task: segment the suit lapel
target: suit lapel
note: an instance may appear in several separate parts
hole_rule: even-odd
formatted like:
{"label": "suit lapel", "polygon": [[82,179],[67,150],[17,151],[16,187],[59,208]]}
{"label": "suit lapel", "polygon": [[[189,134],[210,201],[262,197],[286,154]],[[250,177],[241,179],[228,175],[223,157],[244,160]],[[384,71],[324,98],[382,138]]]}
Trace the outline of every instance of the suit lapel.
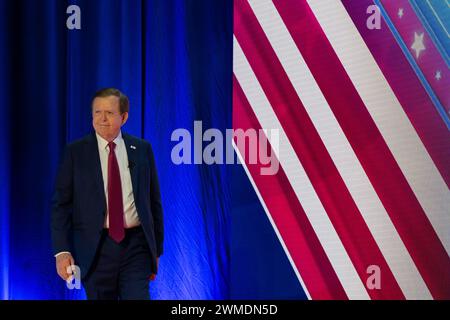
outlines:
{"label": "suit lapel", "polygon": [[106,200],[104,188],[104,183],[102,173],[100,158],[97,139],[95,132],[91,134],[88,140],[88,149],[90,154],[89,158],[94,160],[89,162],[91,166],[90,170],[95,181],[98,191],[102,196],[102,205],[104,205],[104,212],[106,212]]}
{"label": "suit lapel", "polygon": [[122,131],[122,136],[124,140],[127,152],[130,172],[132,183],[134,199],[137,201],[138,175],[138,167],[137,169],[138,161],[138,152],[137,148],[135,144],[133,144],[132,139],[129,135],[125,134]]}

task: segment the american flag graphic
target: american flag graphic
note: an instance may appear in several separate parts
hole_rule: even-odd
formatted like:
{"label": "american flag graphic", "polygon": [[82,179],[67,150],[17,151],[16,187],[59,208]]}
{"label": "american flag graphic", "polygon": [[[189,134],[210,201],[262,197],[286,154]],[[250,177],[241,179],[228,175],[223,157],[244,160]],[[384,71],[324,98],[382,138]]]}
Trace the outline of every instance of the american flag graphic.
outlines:
{"label": "american flag graphic", "polygon": [[[261,175],[261,165],[242,160],[248,176],[303,288],[310,299],[450,299],[450,162],[449,103],[450,81],[448,50],[449,1],[445,0],[432,1],[382,0],[234,0],[233,88],[233,129],[279,129],[279,149],[272,149],[281,165],[276,175]],[[370,29],[367,24],[370,6],[376,6],[381,19],[381,28]],[[371,266],[379,267],[381,284],[377,289],[367,285]],[[241,155],[245,152],[235,145],[236,152]]]}

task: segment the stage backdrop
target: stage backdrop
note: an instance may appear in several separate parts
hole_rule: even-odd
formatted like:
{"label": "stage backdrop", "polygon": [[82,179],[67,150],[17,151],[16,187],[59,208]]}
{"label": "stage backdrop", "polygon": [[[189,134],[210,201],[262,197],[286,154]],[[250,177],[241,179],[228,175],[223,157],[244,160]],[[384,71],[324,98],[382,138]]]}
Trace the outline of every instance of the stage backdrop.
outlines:
{"label": "stage backdrop", "polygon": [[260,164],[245,163],[246,169],[297,277],[309,299],[450,299],[450,293],[450,120],[450,97],[449,46],[450,8],[447,1],[389,0],[234,0],[233,97],[233,127],[278,129],[279,135],[269,140],[282,168],[274,176],[261,176]]}
{"label": "stage backdrop", "polygon": [[[118,87],[130,97],[131,113],[124,131],[148,139],[153,145],[160,178],[166,228],[165,247],[157,280],[150,285],[152,299],[224,299],[228,298],[273,299],[450,299],[450,227],[449,40],[449,8],[444,1],[395,0],[235,0],[123,1],[2,0],[0,26],[0,286],[2,299],[83,299],[81,290],[68,290],[57,276],[50,246],[50,203],[57,166],[65,144],[92,131],[90,105],[92,94],[101,87]],[[279,130],[269,137],[269,148],[281,165],[274,175],[261,175],[262,162],[243,161],[243,165],[175,165],[171,160],[171,133],[179,127],[194,133],[194,120],[202,121],[203,130],[215,127],[225,134],[226,128]],[[73,3],[81,8],[81,30],[66,29],[66,8]],[[236,143],[235,150],[241,158],[246,150]]]}
{"label": "stage backdrop", "polygon": [[[57,167],[64,144],[91,132],[90,102],[93,93],[101,87],[118,87],[129,96],[131,105],[130,118],[123,131],[148,139],[153,145],[161,183],[166,227],[165,253],[162,258],[158,278],[151,286],[152,298],[169,299],[217,299],[229,297],[230,254],[229,226],[230,187],[225,166],[174,166],[170,160],[171,132],[178,127],[192,129],[194,120],[203,120],[204,126],[222,128],[231,127],[232,2],[221,1],[127,1],[123,0],[79,1],[46,0],[42,1],[2,1],[0,5],[1,112],[1,225],[1,296],[5,299],[76,299],[85,297],[81,291],[66,289],[64,282],[57,278],[50,245],[50,202]],[[67,6],[77,4],[81,10],[81,30],[67,30]]]}
{"label": "stage backdrop", "polygon": [[[57,276],[51,250],[49,222],[51,197],[57,168],[64,146],[69,142],[91,132],[91,97],[96,90],[103,87],[117,87],[128,95],[131,105],[130,118],[123,131],[149,140],[153,145],[160,179],[165,218],[165,252],[161,259],[157,280],[151,283],[150,293],[153,299],[296,298],[305,298],[303,291],[252,187],[243,168],[238,165],[174,165],[171,160],[171,133],[178,128],[184,128],[193,133],[194,120],[201,120],[204,130],[215,127],[223,132],[232,126],[232,49],[233,1],[147,1],[109,0],[89,1],[35,0],[13,1],[0,0],[0,92],[1,96],[0,143],[0,297],[4,299],[84,299],[84,293],[79,290],[69,290]],[[78,5],[81,11],[81,30],[69,30],[66,25],[68,5]]]}

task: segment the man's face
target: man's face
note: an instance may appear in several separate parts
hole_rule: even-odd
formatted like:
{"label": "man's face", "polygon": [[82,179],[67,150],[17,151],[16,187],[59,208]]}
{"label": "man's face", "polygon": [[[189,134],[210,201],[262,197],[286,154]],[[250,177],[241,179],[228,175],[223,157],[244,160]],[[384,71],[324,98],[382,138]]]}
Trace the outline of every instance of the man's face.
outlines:
{"label": "man's face", "polygon": [[92,104],[93,126],[97,134],[109,142],[114,140],[118,135],[122,125],[126,122],[128,117],[128,113],[120,114],[119,98],[115,96],[110,96],[106,97],[98,97],[94,99]]}

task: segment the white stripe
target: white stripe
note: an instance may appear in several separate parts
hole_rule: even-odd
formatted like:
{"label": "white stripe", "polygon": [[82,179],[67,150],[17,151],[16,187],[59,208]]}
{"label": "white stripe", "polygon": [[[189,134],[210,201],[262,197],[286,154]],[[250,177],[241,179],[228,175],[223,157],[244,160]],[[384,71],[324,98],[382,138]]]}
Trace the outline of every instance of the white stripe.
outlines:
{"label": "white stripe", "polygon": [[352,197],[395,277],[400,287],[406,296],[410,298],[426,298],[431,297],[423,280],[378,196],[367,176],[330,107],[296,45],[272,2],[267,0],[250,0],[249,2],[262,27],[304,106]]}
{"label": "white stripe", "polygon": [[318,0],[308,2],[353,83],[386,142],[400,168],[425,212],[448,254],[450,255],[450,191],[424,146],[388,83],[341,2],[336,0]]}
{"label": "white stripe", "polygon": [[272,226],[281,244],[296,275],[305,293],[309,300],[311,300],[311,297],[307,288],[298,270],[282,237],[276,225],[271,216],[264,200],[260,193],[258,188],[254,181],[252,176],[248,169],[248,168],[240,152],[239,148],[235,144],[234,140],[232,140],[232,144],[235,151],[238,157],[240,162],[244,168],[247,175],[257,195]]}
{"label": "white stripe", "polygon": [[[278,129],[280,133],[279,149],[278,154],[274,151],[281,165],[285,171],[286,175],[308,218],[344,289],[350,299],[369,299],[369,296],[331,222],[307,175],[272,108],[248,62],[236,38],[234,38],[234,44],[233,63],[234,73],[263,129]],[[272,144],[271,138],[271,134],[268,138]]]}

